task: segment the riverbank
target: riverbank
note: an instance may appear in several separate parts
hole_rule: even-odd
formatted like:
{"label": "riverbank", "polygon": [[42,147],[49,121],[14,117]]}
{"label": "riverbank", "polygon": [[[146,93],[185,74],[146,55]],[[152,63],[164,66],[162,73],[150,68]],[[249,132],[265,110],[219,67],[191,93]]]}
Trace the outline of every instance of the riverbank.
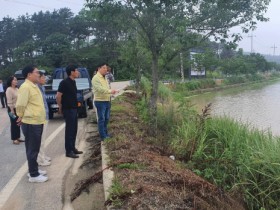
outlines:
{"label": "riverbank", "polygon": [[200,177],[183,166],[181,162],[171,156],[171,150],[166,150],[157,143],[159,139],[149,135],[149,127],[140,118],[136,108],[136,103],[140,100],[134,93],[127,93],[123,96],[119,97],[113,102],[111,119],[110,130],[115,137],[105,143],[108,149],[115,176],[112,187],[110,191],[111,193],[107,204],[122,209],[205,209],[244,209],[238,196],[231,195]]}
{"label": "riverbank", "polygon": [[[164,97],[165,101],[161,98],[158,113],[158,130],[156,139],[150,135],[148,123],[144,121],[147,105],[139,97],[132,93],[126,93],[125,95],[117,98],[113,101],[110,127],[110,131],[114,137],[104,144],[108,148],[110,159],[109,163],[115,174],[109,197],[105,204],[114,206],[118,209],[172,209],[176,208],[191,209],[195,208],[206,209],[258,209],[262,208],[271,209],[279,205],[278,196],[279,176],[280,172],[278,168],[280,160],[277,153],[280,149],[280,142],[265,133],[255,130],[249,130],[247,125],[243,125],[226,118],[208,118],[208,108],[202,114],[192,113],[187,104],[182,101],[182,106],[172,107],[168,98]],[[96,179],[96,174],[92,170],[91,178]]]}
{"label": "riverbank", "polygon": [[263,77],[255,81],[252,81],[248,80],[244,82],[242,82],[243,80],[234,81],[237,83],[233,84],[229,83],[231,82],[226,82],[223,80],[219,80],[219,82],[215,82],[214,80],[210,83],[211,79],[207,79],[193,80],[189,81],[189,83],[195,82],[193,83],[195,84],[188,84],[188,82],[185,83],[180,83],[173,85],[170,86],[171,90],[178,93],[178,92],[185,96],[190,96],[210,92],[224,90],[239,87],[245,86],[256,85],[264,83],[272,83],[280,80],[280,78],[278,74],[276,75]]}

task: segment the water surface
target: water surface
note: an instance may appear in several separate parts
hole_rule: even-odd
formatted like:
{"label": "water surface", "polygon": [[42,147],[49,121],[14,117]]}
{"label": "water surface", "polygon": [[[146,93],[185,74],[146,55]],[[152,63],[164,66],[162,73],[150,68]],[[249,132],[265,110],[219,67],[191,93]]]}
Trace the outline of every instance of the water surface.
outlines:
{"label": "water surface", "polygon": [[252,87],[245,87],[232,89],[199,95],[190,97],[191,101],[195,104],[198,110],[201,110],[207,103],[212,103],[212,110],[210,114],[220,116],[225,115],[237,120],[248,123],[253,127],[263,130],[270,130],[273,135],[280,135],[280,82],[268,85],[260,85]]}

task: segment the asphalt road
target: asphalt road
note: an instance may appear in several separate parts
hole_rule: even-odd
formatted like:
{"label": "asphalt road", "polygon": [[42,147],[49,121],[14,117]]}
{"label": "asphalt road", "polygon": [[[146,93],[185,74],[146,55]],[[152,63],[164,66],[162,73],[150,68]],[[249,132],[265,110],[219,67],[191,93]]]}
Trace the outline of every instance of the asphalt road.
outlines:
{"label": "asphalt road", "polygon": [[[0,174],[0,209],[6,210],[25,210],[62,209],[63,203],[63,183],[65,175],[69,172],[68,170],[76,160],[65,157],[64,142],[64,129],[65,125],[62,116],[57,116],[49,122],[48,137],[46,141],[46,152],[52,159],[52,165],[45,167],[39,167],[44,170],[47,170],[49,179],[46,183],[29,183],[27,176],[27,167],[24,142],[19,145],[14,145],[10,139],[10,127],[9,120],[5,111],[3,108],[0,112],[1,127],[0,134]],[[83,135],[84,119],[79,119],[78,135],[77,142],[82,139],[81,135]]]}
{"label": "asphalt road", "polygon": [[[39,167],[47,171],[49,179],[46,183],[29,183],[27,176],[27,166],[24,142],[19,145],[14,145],[10,139],[10,124],[6,109],[0,109],[0,210],[58,210],[63,208],[64,202],[63,197],[65,176],[70,173],[76,173],[79,165],[82,161],[82,156],[77,159],[65,158],[64,141],[64,129],[65,125],[62,117],[58,115],[54,115],[54,119],[50,120],[47,133],[46,146],[46,154],[52,158],[52,165],[45,167]],[[79,119],[78,133],[77,137],[78,147],[86,152],[84,146],[84,135],[85,119]],[[113,89],[122,89],[131,83],[129,82],[116,82],[111,84]],[[24,139],[23,134],[21,139]]]}

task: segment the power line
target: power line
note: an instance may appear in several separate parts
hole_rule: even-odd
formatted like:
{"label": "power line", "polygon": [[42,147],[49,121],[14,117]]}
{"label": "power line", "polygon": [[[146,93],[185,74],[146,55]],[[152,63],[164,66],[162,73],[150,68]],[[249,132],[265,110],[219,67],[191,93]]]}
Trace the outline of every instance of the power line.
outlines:
{"label": "power line", "polygon": [[37,4],[28,3],[16,0],[3,0],[5,1],[13,3],[21,4],[35,7],[46,9],[52,9],[52,8]]}
{"label": "power line", "polygon": [[251,38],[251,53],[253,53],[253,38],[257,36],[252,35],[254,34],[253,33],[247,37]]}
{"label": "power line", "polygon": [[75,5],[80,6],[80,4],[78,4],[78,3],[74,1],[64,0],[55,0],[59,2],[69,3]]}
{"label": "power line", "polygon": [[276,45],[275,47],[275,43],[273,47],[270,48],[273,48],[273,56],[275,56],[275,50],[277,47]]}

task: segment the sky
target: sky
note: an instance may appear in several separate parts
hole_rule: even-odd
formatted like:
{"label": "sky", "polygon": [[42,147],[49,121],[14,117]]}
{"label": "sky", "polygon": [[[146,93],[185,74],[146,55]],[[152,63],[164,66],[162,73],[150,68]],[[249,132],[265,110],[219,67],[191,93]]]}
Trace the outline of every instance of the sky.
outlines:
{"label": "sky", "polygon": [[[270,4],[269,5],[268,10],[265,15],[266,18],[267,16],[270,20],[267,22],[259,22],[257,25],[257,29],[251,33],[247,34],[242,34],[243,39],[241,39],[243,40],[237,44],[239,44],[239,48],[244,48],[242,49],[246,52],[251,52],[251,37],[248,36],[253,36],[253,40],[252,44],[253,52],[257,53],[275,55],[279,56],[280,54],[280,10],[279,12],[280,6],[280,0],[271,0]],[[235,27],[232,31],[236,32],[240,30],[237,29]]]}
{"label": "sky", "polygon": [[[275,55],[280,55],[280,10],[279,12],[280,4],[280,0],[271,0],[267,13],[266,12],[266,17],[270,18],[269,22],[259,22],[256,30],[251,33],[247,34],[242,34],[243,39],[239,43],[239,48],[243,48],[244,52],[251,52],[252,47],[253,52],[257,53]],[[50,11],[57,10],[61,8],[66,7],[70,8],[74,14],[78,14],[78,13],[83,7],[85,0],[0,0],[0,21],[4,17],[8,16],[14,18],[16,18],[21,15],[25,15],[27,13],[31,15],[36,12],[49,10]],[[237,27],[231,30],[233,32],[241,32]],[[253,40],[249,37],[249,36],[253,36]]]}
{"label": "sky", "polygon": [[2,18],[8,16],[12,18],[16,18],[21,15],[25,15],[27,12],[30,16],[31,15],[36,12],[42,11],[44,12],[48,10],[48,11],[52,11],[55,9],[57,10],[65,7],[70,8],[73,13],[76,14],[82,9],[85,2],[84,0],[0,0],[0,18],[2,21]]}

